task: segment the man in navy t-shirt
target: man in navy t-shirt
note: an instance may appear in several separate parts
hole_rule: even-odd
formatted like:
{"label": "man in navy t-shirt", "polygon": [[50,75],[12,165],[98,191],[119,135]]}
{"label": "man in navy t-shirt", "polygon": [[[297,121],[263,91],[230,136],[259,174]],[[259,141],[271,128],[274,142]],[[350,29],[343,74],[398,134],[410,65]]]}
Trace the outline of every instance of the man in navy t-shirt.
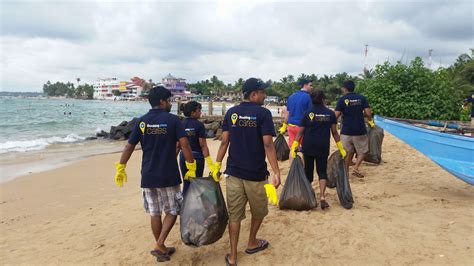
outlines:
{"label": "man in navy t-shirt", "polygon": [[368,146],[368,137],[364,119],[364,115],[368,118],[368,124],[373,128],[375,125],[372,119],[372,113],[368,103],[367,99],[363,96],[354,92],[355,86],[354,82],[350,80],[347,81],[344,81],[342,89],[344,94],[345,95],[338,100],[335,110],[336,118],[339,118],[342,114],[342,119],[341,140],[347,153],[345,160],[346,164],[346,170],[349,174],[349,166],[355,153],[357,153],[357,157],[352,175],[362,178],[364,175],[358,170],[364,158],[365,154],[369,151]]}
{"label": "man in navy t-shirt", "polygon": [[[141,185],[145,211],[150,214],[152,231],[156,241],[155,246],[151,253],[159,261],[165,261],[170,260],[170,255],[176,251],[174,247],[166,247],[164,243],[175,222],[180,210],[182,195],[180,188],[181,179],[176,158],[176,145],[178,141],[185,156],[188,171],[185,176],[196,177],[196,162],[193,157],[189,143],[182,124],[178,117],[169,113],[171,109],[170,96],[171,92],[162,86],[157,86],[150,90],[148,99],[152,109],[140,118],[129,139],[120,158],[120,162],[116,163],[117,172],[115,178],[116,183],[120,188],[127,179],[125,171],[126,165],[132,154],[136,145],[140,142],[142,149]],[[162,211],[165,215],[162,223],[161,218]]]}
{"label": "man in navy t-shirt", "polygon": [[229,151],[225,173],[226,178],[227,201],[229,216],[229,230],[231,249],[231,253],[225,257],[227,263],[234,264],[237,260],[237,247],[241,222],[245,217],[245,208],[248,201],[252,216],[249,240],[245,252],[251,255],[267,248],[269,244],[266,240],[255,238],[264,217],[268,214],[268,203],[264,186],[267,182],[267,178],[269,174],[265,160],[265,154],[273,170],[272,183],[277,188],[280,183],[280,176],[273,139],[275,132],[271,112],[262,106],[266,97],[265,89],[269,85],[255,78],[249,78],[242,86],[244,101],[240,104],[229,109],[225,115],[222,127],[222,138],[215,164],[211,172],[214,178],[220,170],[220,166],[228,147]]}

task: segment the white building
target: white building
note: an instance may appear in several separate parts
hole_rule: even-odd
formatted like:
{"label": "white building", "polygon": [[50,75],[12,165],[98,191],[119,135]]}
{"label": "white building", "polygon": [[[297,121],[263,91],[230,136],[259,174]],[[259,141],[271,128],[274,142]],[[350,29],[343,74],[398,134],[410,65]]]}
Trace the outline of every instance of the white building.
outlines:
{"label": "white building", "polygon": [[116,97],[113,93],[114,90],[119,90],[120,86],[120,83],[117,78],[107,78],[101,79],[99,78],[93,85],[94,91],[93,98],[96,99],[101,99],[114,100]]}
{"label": "white building", "polygon": [[141,96],[143,89],[141,86],[133,84],[134,83],[130,83],[126,85],[125,86],[126,90],[121,90],[120,100],[135,100]]}

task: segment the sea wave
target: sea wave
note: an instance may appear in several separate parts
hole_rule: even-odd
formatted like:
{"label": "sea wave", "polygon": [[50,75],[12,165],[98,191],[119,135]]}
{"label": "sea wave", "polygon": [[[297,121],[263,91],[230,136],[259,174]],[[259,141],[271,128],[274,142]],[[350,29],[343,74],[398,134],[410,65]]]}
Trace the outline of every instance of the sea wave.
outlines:
{"label": "sea wave", "polygon": [[0,153],[17,152],[23,152],[37,150],[41,150],[52,144],[65,143],[70,143],[82,141],[86,138],[74,134],[70,134],[65,137],[55,137],[57,136],[46,138],[41,138],[32,140],[10,141],[5,142],[0,144]]}

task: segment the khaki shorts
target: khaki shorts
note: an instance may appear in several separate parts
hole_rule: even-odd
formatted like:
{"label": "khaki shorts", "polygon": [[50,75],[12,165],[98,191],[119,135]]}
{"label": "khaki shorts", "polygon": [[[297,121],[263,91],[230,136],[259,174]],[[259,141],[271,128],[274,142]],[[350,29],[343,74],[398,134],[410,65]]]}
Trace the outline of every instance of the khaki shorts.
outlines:
{"label": "khaki shorts", "polygon": [[239,222],[245,218],[245,209],[248,200],[253,220],[254,219],[263,219],[268,213],[268,202],[264,186],[268,181],[250,181],[231,176],[228,176],[226,180],[226,194],[229,217],[229,222]]}
{"label": "khaki shorts", "polygon": [[346,152],[351,153],[357,152],[357,154],[364,154],[368,153],[369,150],[368,145],[368,136],[366,135],[354,136],[345,135],[341,135],[341,140],[343,144],[343,146],[346,151]]}

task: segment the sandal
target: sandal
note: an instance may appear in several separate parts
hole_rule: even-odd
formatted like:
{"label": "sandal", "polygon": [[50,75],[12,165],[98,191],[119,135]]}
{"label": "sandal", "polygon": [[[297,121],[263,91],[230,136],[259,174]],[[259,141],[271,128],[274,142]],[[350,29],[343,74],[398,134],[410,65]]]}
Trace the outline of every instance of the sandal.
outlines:
{"label": "sandal", "polygon": [[246,248],[245,253],[249,254],[253,254],[264,250],[269,246],[269,242],[265,240],[259,240],[259,246],[255,247],[257,248],[247,249]]}
{"label": "sandal", "polygon": [[361,173],[355,170],[354,170],[352,174],[352,175],[357,177],[360,178],[364,178],[365,176]]}
{"label": "sandal", "polygon": [[225,258],[226,266],[237,266],[237,260],[232,264],[231,262],[230,264],[229,256],[230,258],[230,254],[226,254]]}
{"label": "sandal", "polygon": [[326,200],[321,200],[320,202],[321,206],[321,210],[322,208],[323,210],[330,207],[330,206],[327,202]]}
{"label": "sandal", "polygon": [[151,252],[149,253],[157,258],[157,262],[162,262],[169,261],[170,259],[169,251],[168,249],[167,253],[164,253],[159,250],[155,249],[156,250],[149,251]]}

